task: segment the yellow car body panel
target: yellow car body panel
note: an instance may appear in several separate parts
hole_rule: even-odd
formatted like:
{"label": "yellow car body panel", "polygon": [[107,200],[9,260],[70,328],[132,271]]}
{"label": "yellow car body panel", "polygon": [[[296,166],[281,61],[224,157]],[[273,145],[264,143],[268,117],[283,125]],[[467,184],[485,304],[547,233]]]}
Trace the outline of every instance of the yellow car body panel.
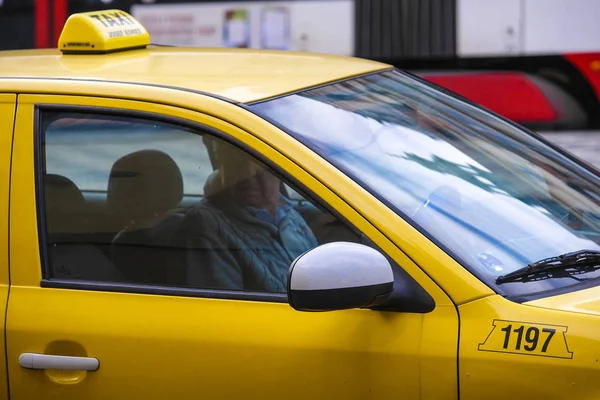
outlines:
{"label": "yellow car body panel", "polygon": [[[15,118],[16,98],[15,94],[0,94],[0,256],[0,309],[6,310],[9,290],[9,253],[8,249],[9,237],[8,233],[9,207],[9,189],[11,162],[11,158],[13,135],[13,123]],[[0,378],[0,398],[7,398],[8,393],[7,380]],[[0,376],[6,376],[6,364],[0,363]],[[0,329],[0,343],[5,343],[5,329]],[[0,359],[6,357],[5,346],[0,346]],[[3,312],[0,317],[0,321],[4,327],[5,323],[6,314]]]}
{"label": "yellow car body panel", "polygon": [[[525,393],[536,393],[536,399],[599,399],[598,378],[600,374],[600,333],[597,316],[558,310],[545,309],[523,304],[517,304],[496,295],[488,297],[460,306],[461,327],[459,357],[460,399],[492,399],[523,398]],[[597,298],[599,290],[596,286],[588,296]]]}
{"label": "yellow car body panel", "polygon": [[600,315],[600,290],[596,286],[578,291],[530,301],[524,304],[554,310],[559,310],[596,315]]}
{"label": "yellow car body panel", "polygon": [[[407,398],[455,399],[458,392],[456,377],[456,344],[458,340],[458,320],[454,303],[412,261],[366,219],[306,171],[255,136],[221,119],[199,112],[158,104],[95,97],[20,95],[18,105],[12,188],[11,241],[12,288],[7,325],[8,363],[12,399],[32,398],[44,392],[44,398],[184,398],[194,391],[210,398],[233,398],[260,393],[261,398],[366,398],[383,399],[396,392]],[[146,112],[184,119],[217,129],[262,153],[332,206],[407,270],[426,289],[436,302],[435,310],[427,314],[375,312],[364,310],[351,310],[333,313],[300,313],[285,304],[50,288],[40,287],[41,273],[35,194],[33,126],[35,105],[49,104],[97,107]],[[17,359],[23,352],[98,357],[102,367],[96,372],[70,371],[33,371],[20,368]],[[204,97],[194,94],[197,107],[202,108]],[[317,368],[326,359],[327,369]],[[233,105],[221,101],[224,110]]]}
{"label": "yellow car body panel", "polygon": [[152,47],[145,49],[102,55],[76,54],[63,54],[57,50],[0,51],[0,79],[20,77],[62,79],[82,79],[102,81],[114,81],[152,85],[160,85],[184,88],[188,90],[204,92],[239,102],[250,102],[353,76],[391,68],[389,64],[337,56],[277,51],[220,49],[191,49],[164,47]]}

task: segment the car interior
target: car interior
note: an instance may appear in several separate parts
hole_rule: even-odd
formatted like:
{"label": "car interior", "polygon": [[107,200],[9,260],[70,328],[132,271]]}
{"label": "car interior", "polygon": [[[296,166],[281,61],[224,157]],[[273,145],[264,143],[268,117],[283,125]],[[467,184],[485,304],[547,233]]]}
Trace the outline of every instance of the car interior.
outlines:
{"label": "car interior", "polygon": [[[111,167],[106,191],[82,190],[71,178],[46,170],[43,178],[44,212],[46,224],[47,260],[49,267],[44,279],[76,280],[186,287],[184,268],[185,250],[172,240],[180,225],[187,210],[202,201],[203,195],[188,195],[184,193],[184,181],[180,167],[168,153],[155,149],[143,148],[118,158]],[[296,210],[305,218],[320,244],[336,241],[347,241],[360,242],[361,237],[340,220],[328,212],[316,206],[287,184],[282,183],[281,192],[293,201]],[[213,171],[205,185],[205,191],[214,177],[215,159],[210,155]]]}

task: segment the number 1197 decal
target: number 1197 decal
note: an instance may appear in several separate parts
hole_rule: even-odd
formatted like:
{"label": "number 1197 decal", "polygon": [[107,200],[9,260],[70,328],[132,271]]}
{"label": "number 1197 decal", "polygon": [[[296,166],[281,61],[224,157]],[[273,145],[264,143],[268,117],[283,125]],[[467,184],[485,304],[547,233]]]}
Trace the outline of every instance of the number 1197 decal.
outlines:
{"label": "number 1197 decal", "polygon": [[527,355],[552,357],[572,359],[573,353],[569,351],[565,335],[568,329],[566,326],[552,325],[502,320],[494,320],[492,330],[484,342],[479,344],[478,349],[482,351],[500,352]]}

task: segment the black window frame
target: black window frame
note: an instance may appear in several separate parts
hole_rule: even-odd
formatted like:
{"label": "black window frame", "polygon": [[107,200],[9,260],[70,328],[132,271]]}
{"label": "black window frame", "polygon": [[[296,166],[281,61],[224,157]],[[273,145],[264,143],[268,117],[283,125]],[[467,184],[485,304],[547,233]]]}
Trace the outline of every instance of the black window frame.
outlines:
{"label": "black window frame", "polygon": [[[235,300],[255,301],[288,304],[287,293],[277,293],[197,288],[190,288],[120,282],[101,282],[76,279],[51,278],[51,265],[48,253],[48,236],[45,212],[44,185],[44,178],[46,174],[45,151],[45,116],[62,113],[116,117],[123,118],[134,118],[174,125],[195,131],[195,134],[208,135],[226,142],[268,166],[276,176],[323,212],[329,213],[365,243],[375,247],[391,262],[392,268],[401,270],[411,281],[402,283],[413,287],[419,295],[415,297],[414,302],[400,306],[380,307],[381,310],[415,313],[427,313],[435,310],[435,302],[431,296],[418,282],[390,257],[376,245],[374,241],[363,233],[345,218],[332,206],[310,190],[296,178],[288,173],[263,154],[244,143],[212,127],[182,118],[150,112],[100,106],[45,104],[35,104],[34,109],[34,146],[35,194],[38,240],[42,278],[39,285],[43,288],[52,288],[124,293]],[[402,279],[395,273],[395,280]]]}

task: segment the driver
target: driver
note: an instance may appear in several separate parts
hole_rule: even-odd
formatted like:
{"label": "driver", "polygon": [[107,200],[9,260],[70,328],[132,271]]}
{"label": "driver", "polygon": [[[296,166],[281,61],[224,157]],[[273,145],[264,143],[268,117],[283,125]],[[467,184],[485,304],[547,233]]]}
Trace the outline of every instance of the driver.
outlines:
{"label": "driver", "polygon": [[288,271],[293,260],[301,254],[317,246],[316,238],[300,214],[294,210],[292,202],[283,194],[281,181],[263,165],[238,149],[224,142],[215,142],[213,146],[214,152],[214,163],[217,167],[205,184],[205,197],[199,205],[189,210],[184,218],[178,237],[186,246],[186,282],[190,287],[275,292],[286,292]]}

